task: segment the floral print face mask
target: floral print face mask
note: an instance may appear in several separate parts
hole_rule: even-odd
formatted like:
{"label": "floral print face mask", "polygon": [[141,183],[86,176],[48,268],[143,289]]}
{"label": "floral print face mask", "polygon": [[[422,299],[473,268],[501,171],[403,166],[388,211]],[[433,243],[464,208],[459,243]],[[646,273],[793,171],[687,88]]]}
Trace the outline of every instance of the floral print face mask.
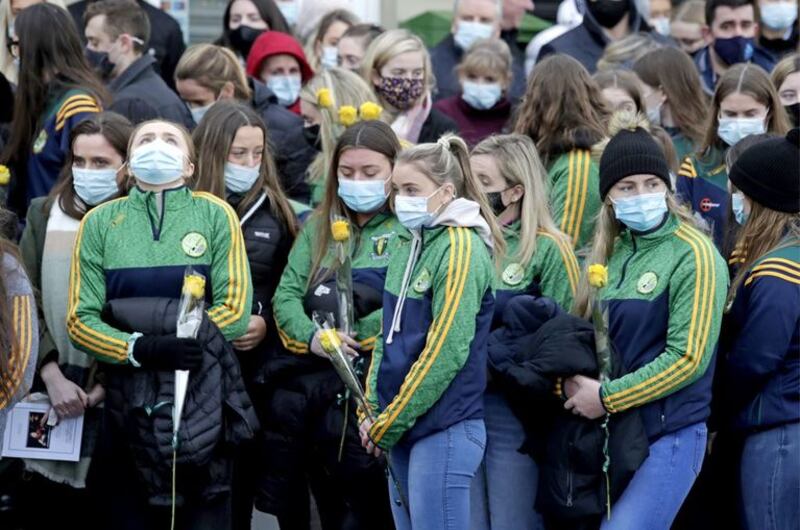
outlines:
{"label": "floral print face mask", "polygon": [[380,84],[377,88],[383,99],[392,106],[400,110],[407,110],[412,107],[423,93],[424,89],[423,79],[419,78],[391,77],[381,77]]}

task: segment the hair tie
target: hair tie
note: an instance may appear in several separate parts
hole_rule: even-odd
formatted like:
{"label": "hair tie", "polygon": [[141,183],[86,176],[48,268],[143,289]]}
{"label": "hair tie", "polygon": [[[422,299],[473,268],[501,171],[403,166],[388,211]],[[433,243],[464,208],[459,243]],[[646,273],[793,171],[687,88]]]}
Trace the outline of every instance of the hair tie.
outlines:
{"label": "hair tie", "polygon": [[438,144],[443,147],[446,151],[450,152],[450,143],[447,138],[443,137],[441,137],[437,140],[437,144]]}

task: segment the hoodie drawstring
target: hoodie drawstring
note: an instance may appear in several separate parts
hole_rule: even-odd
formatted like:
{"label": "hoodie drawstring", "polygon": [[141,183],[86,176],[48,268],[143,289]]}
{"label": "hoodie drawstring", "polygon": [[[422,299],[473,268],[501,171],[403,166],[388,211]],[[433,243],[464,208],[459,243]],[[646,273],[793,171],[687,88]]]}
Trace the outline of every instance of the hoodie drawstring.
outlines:
{"label": "hoodie drawstring", "polygon": [[419,256],[421,248],[421,235],[419,231],[412,231],[413,237],[411,245],[411,251],[406,266],[403,277],[402,284],[398,299],[393,316],[392,321],[391,328],[387,337],[386,341],[387,345],[392,343],[394,333],[400,331],[400,324],[403,308],[407,294],[409,284],[411,280],[411,274]]}

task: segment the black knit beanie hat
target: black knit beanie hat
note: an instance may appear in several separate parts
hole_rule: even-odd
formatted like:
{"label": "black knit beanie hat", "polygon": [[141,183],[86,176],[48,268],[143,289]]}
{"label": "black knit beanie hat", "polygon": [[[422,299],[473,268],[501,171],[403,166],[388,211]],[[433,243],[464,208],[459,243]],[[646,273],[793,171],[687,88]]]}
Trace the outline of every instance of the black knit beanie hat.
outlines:
{"label": "black knit beanie hat", "polygon": [[795,128],[784,137],[769,139],[752,146],[744,151],[736,161],[731,169],[729,177],[732,183],[747,196],[762,205],[772,210],[788,213],[800,213],[800,129]]}
{"label": "black knit beanie hat", "polygon": [[639,174],[652,174],[662,179],[669,189],[671,187],[668,164],[661,148],[649,133],[640,127],[632,131],[624,128],[610,140],[602,154],[599,169],[599,185],[601,198],[605,199],[608,192],[616,183],[627,176]]}

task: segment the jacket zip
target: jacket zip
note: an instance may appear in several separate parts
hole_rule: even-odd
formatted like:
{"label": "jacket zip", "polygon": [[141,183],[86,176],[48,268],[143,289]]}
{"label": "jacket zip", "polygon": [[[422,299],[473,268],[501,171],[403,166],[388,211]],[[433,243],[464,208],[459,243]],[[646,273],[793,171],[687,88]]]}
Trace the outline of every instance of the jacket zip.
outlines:
{"label": "jacket zip", "polygon": [[[152,236],[154,241],[159,241],[161,232],[163,227],[164,216],[166,208],[166,192],[171,190],[162,190],[162,206],[159,219],[158,227],[156,227],[147,202],[147,197],[145,200],[145,207],[151,227]],[[149,196],[156,200],[155,193]]]}
{"label": "jacket zip", "polygon": [[636,242],[635,238],[631,233],[631,237],[632,245],[633,249],[631,255],[627,258],[623,264],[621,277],[617,285],[617,290],[621,287],[626,275],[627,267],[629,263],[636,253],[637,251]]}

